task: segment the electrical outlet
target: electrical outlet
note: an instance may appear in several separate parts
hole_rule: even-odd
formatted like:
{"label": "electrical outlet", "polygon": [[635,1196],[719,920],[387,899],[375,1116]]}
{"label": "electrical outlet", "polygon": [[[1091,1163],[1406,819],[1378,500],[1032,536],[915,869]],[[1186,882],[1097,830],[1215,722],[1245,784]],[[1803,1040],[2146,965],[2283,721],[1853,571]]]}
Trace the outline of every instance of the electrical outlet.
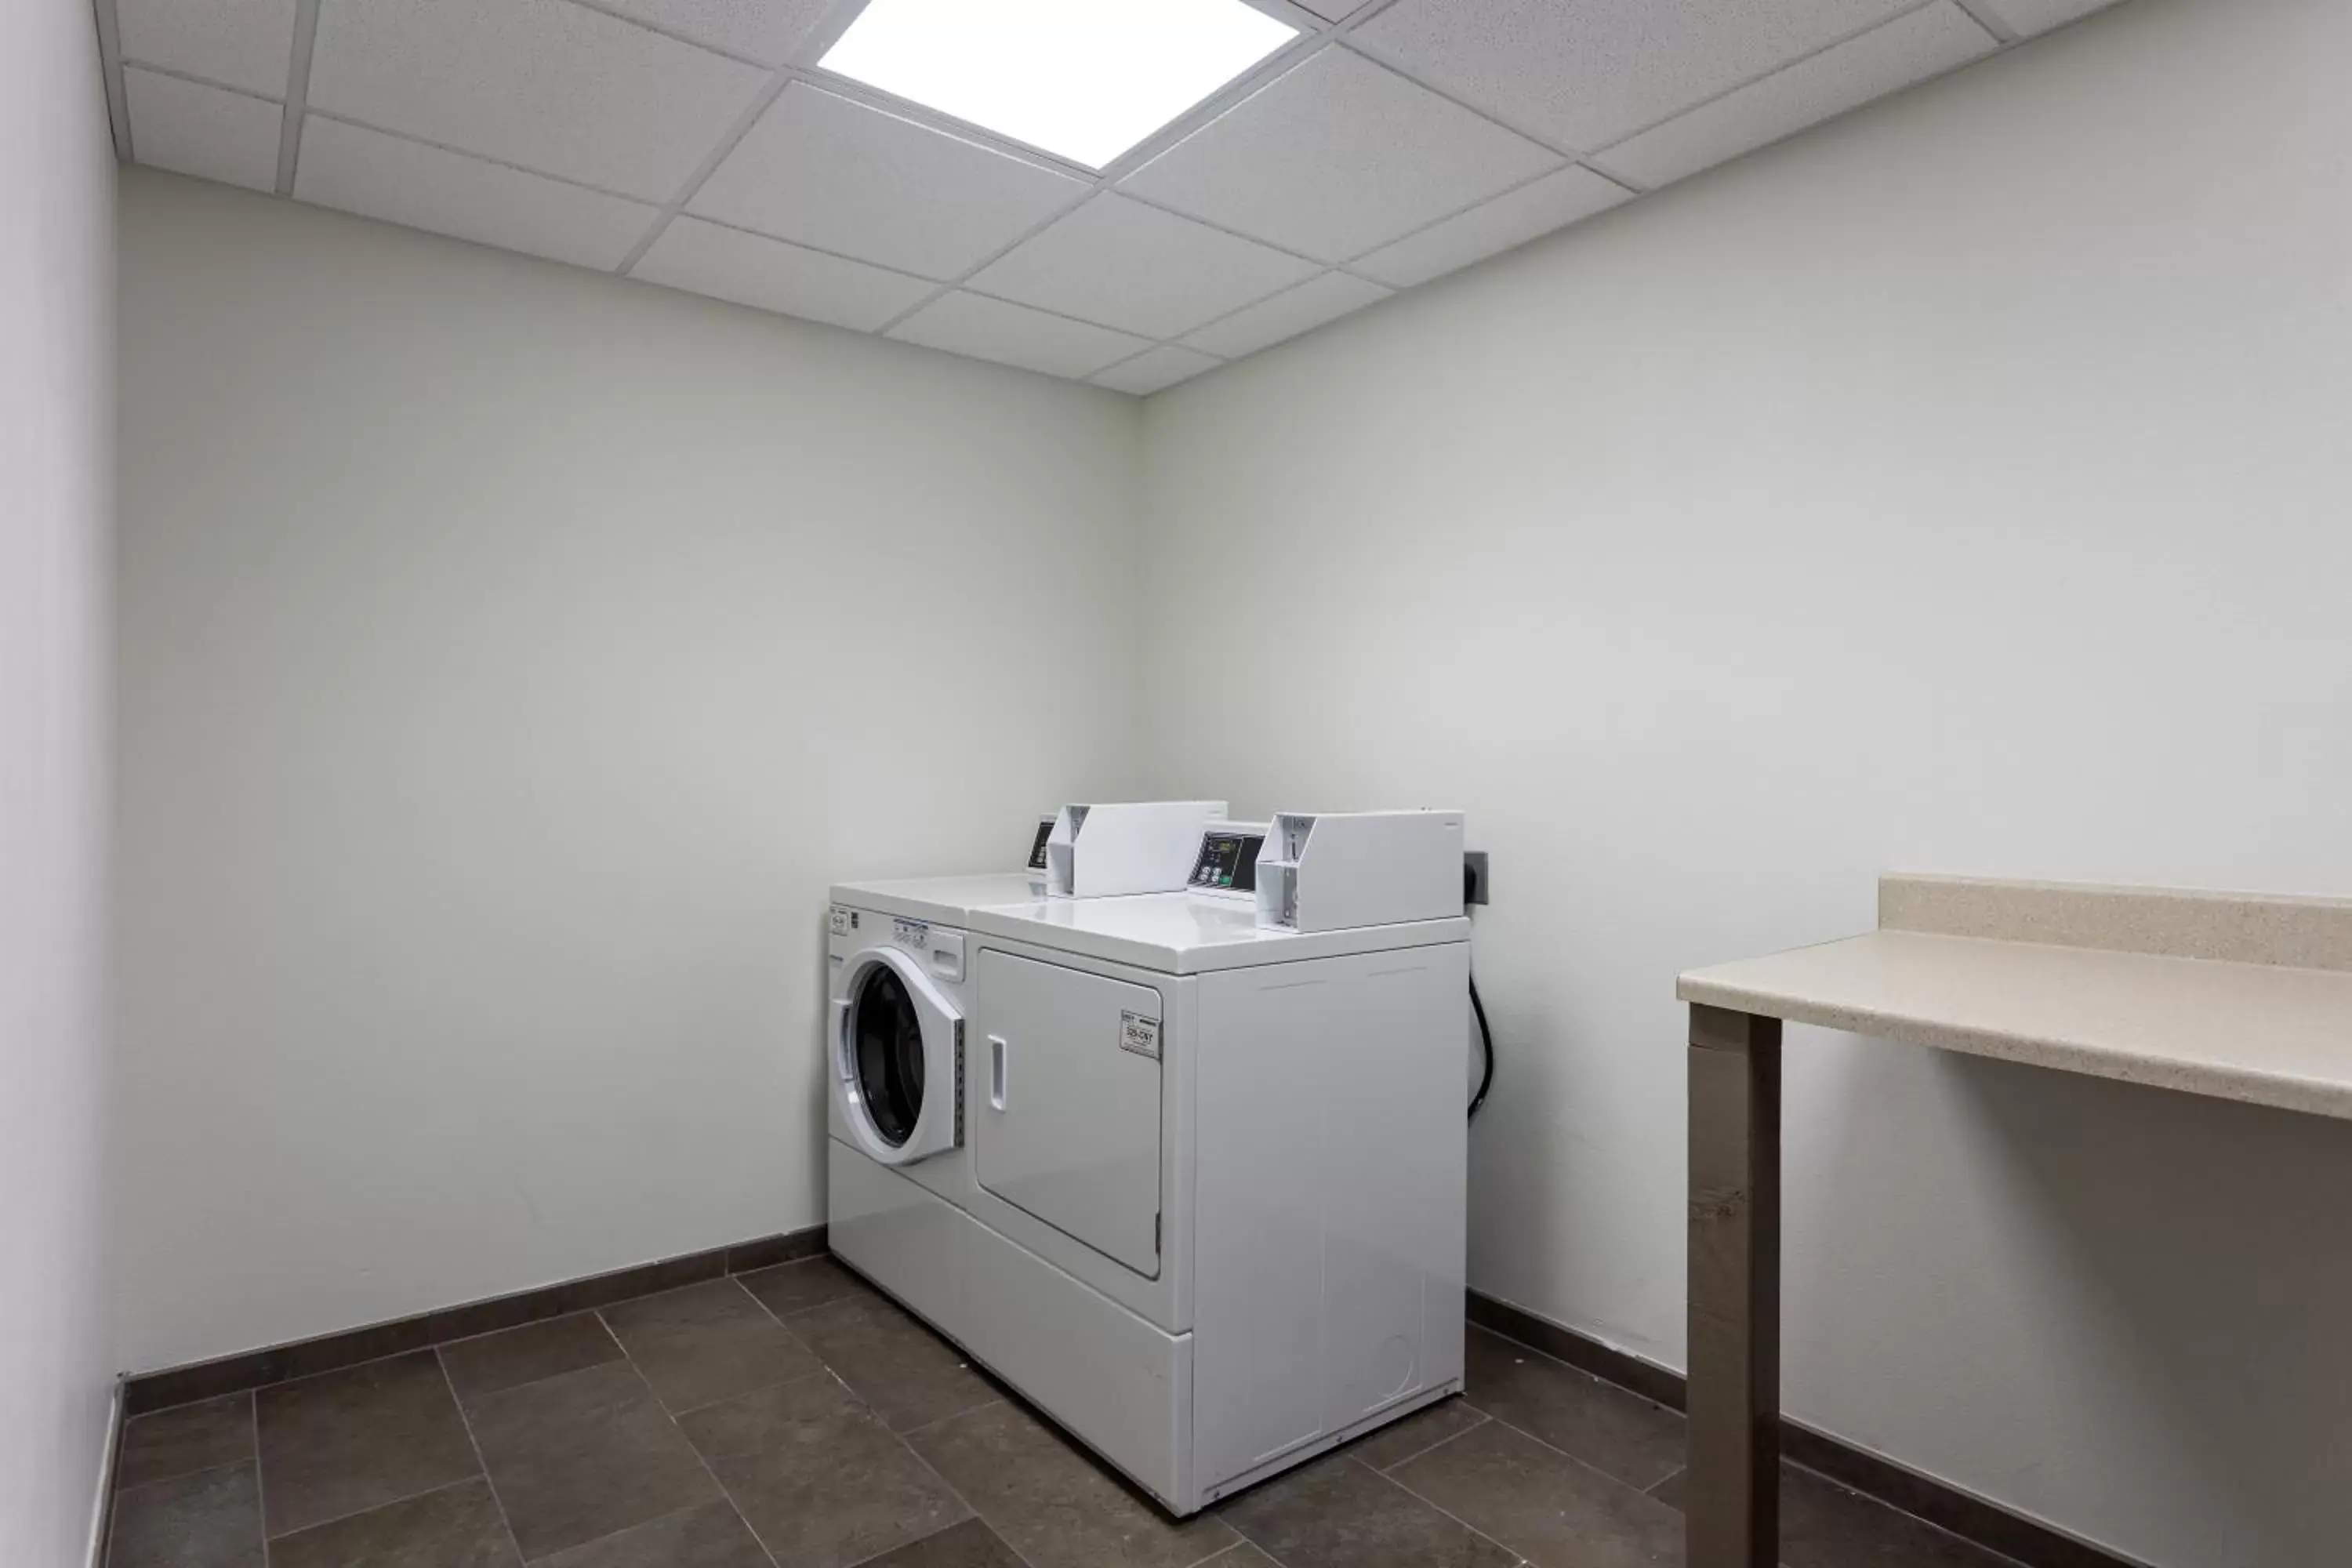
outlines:
{"label": "electrical outlet", "polygon": [[1490,902],[1489,890],[1488,854],[1485,851],[1466,851],[1465,858],[1465,905],[1484,905]]}

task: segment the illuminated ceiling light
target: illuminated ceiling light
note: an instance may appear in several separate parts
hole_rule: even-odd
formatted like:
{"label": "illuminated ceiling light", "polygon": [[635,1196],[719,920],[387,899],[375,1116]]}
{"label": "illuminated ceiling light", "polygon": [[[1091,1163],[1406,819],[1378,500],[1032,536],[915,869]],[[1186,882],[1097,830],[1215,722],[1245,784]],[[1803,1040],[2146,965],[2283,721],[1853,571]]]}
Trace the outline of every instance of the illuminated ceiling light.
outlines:
{"label": "illuminated ceiling light", "polygon": [[873,0],[818,63],[825,69],[1090,168],[1100,168],[1297,37],[1297,29],[1238,0]]}

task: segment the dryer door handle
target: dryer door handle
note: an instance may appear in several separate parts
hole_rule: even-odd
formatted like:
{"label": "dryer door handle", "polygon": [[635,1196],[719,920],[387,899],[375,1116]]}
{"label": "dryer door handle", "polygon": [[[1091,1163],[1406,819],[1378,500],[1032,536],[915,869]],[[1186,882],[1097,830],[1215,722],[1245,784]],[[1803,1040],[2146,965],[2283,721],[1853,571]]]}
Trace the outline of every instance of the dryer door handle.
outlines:
{"label": "dryer door handle", "polygon": [[1007,1042],[1002,1036],[988,1036],[991,1068],[990,1102],[995,1111],[1003,1112],[1007,1106],[1009,1065]]}
{"label": "dryer door handle", "polygon": [[832,1002],[834,1047],[836,1070],[840,1079],[845,1082],[855,1081],[856,1070],[850,1038],[850,1022],[852,1005],[848,1000],[839,999]]}

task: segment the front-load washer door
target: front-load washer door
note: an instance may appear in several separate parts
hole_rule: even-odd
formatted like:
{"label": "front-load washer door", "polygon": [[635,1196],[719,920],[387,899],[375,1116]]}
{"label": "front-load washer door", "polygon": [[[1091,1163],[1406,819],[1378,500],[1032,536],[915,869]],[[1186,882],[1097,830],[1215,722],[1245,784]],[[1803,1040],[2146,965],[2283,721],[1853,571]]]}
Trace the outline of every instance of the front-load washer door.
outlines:
{"label": "front-load washer door", "polygon": [[982,1187],[1140,1275],[1157,1279],[1160,1269],[1161,1124],[1160,994],[1148,986],[987,949],[977,959],[973,1071],[984,1075],[973,1144],[976,1173]]}
{"label": "front-load washer door", "polygon": [[877,1163],[903,1165],[955,1147],[961,1142],[961,1070],[962,1020],[953,1005],[908,955],[894,948],[871,948],[849,958],[832,1008],[829,1080],[844,1122],[860,1147]]}

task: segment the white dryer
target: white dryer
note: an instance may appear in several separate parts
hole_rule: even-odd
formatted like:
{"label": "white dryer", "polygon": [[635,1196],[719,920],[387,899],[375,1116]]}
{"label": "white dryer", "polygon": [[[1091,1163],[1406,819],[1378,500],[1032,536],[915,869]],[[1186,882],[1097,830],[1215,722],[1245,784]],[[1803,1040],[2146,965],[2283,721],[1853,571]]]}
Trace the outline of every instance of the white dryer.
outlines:
{"label": "white dryer", "polygon": [[[1460,815],[1394,814],[1451,817],[1452,896],[1382,923],[1318,931],[1265,923],[1267,899],[1181,893],[973,909],[964,942],[967,1139],[960,1188],[922,1185],[836,1142],[832,1150],[833,1208],[871,1235],[921,1237],[919,1255],[884,1258],[878,1280],[1174,1512],[1184,1514],[1461,1387],[1466,1127],[1468,928],[1460,912]],[[1273,914],[1357,881],[1393,892],[1379,866],[1433,866],[1444,854],[1400,853],[1362,818],[1334,819],[1323,840],[1359,852],[1300,855],[1315,818],[1281,817],[1260,865],[1279,865]],[[1227,881],[1234,846],[1208,835],[1199,848],[1212,881]]]}

